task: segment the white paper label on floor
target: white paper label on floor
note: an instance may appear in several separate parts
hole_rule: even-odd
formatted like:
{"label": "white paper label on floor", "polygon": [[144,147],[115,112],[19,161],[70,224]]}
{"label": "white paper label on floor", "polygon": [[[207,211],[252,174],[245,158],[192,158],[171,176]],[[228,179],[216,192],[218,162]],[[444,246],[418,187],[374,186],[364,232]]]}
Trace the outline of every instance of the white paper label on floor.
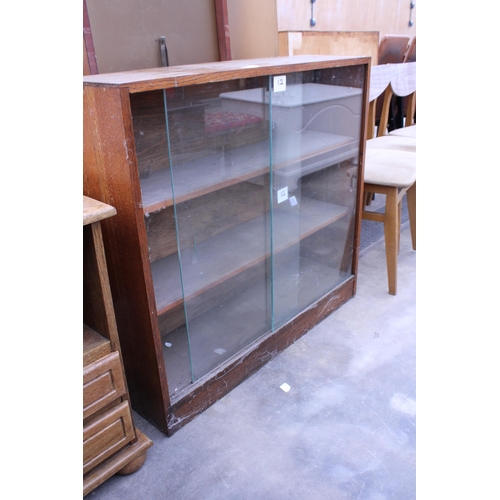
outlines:
{"label": "white paper label on floor", "polygon": [[284,76],[274,76],[273,79],[273,90],[274,92],[278,92],[285,91],[286,89],[286,75],[282,75]]}
{"label": "white paper label on floor", "polygon": [[173,345],[171,343],[167,342],[165,342],[165,346],[167,347],[171,347]]}
{"label": "white paper label on floor", "polygon": [[289,392],[291,388],[287,383],[283,383],[280,387],[284,392]]}
{"label": "white paper label on floor", "polygon": [[277,191],[277,203],[279,204],[287,200],[288,198],[288,188],[286,185],[285,187]]}
{"label": "white paper label on floor", "polygon": [[224,354],[226,351],[227,350],[220,348],[216,348],[218,349],[214,349],[214,352],[220,355]]}
{"label": "white paper label on floor", "polygon": [[295,196],[291,196],[293,197],[290,197],[289,201],[291,206],[296,206],[298,204],[297,200]]}

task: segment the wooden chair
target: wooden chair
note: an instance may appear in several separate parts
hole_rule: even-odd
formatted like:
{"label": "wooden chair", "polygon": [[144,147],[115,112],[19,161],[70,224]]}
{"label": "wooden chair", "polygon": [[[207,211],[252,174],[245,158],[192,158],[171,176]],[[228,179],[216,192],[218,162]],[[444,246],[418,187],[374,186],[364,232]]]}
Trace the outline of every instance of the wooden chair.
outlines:
{"label": "wooden chair", "polygon": [[413,249],[416,250],[416,153],[392,149],[367,149],[365,157],[364,190],[373,193],[386,195],[385,209],[384,213],[372,212],[363,208],[362,219],[384,223],[384,231],[389,294],[397,295],[397,258],[399,251],[399,243],[401,219],[401,204],[403,196],[407,195],[408,208]]}
{"label": "wooden chair", "polygon": [[[397,257],[399,252],[400,230],[403,197],[406,193],[407,198],[412,242],[412,247],[416,251],[416,125],[410,126],[410,122],[414,114],[415,106],[416,85],[413,84],[414,79],[411,71],[399,72],[397,68],[391,68],[395,71],[391,77],[391,82],[384,92],[381,121],[375,138],[373,129],[371,139],[367,140],[365,156],[364,177],[364,204],[362,212],[362,219],[384,223],[384,231],[389,293],[394,296],[397,292]],[[408,131],[415,127],[415,137],[407,137],[387,134],[387,124],[389,104],[395,93],[407,93],[409,105],[407,113]],[[370,198],[375,194],[381,194],[386,196],[384,213],[369,211],[366,207],[370,204],[366,193],[370,193]],[[370,100],[370,109],[376,105]],[[400,82],[401,78],[406,78],[408,82]]]}
{"label": "wooden chair", "polygon": [[[416,141],[416,130],[417,126],[415,121],[416,111],[416,90],[409,95],[410,96],[405,97],[406,110],[404,113],[404,126],[400,128],[394,129],[388,133],[388,137],[397,137],[414,138]],[[387,127],[385,127],[384,131],[387,131]]]}
{"label": "wooden chair", "polygon": [[387,126],[388,110],[389,105],[394,92],[390,84],[384,94],[384,101],[382,111],[382,115],[377,132],[376,137],[367,141],[367,147],[382,147],[392,149],[401,149],[416,152],[416,126],[414,120],[416,105],[416,89],[410,94],[406,98],[407,107],[405,113],[405,126],[388,132]]}
{"label": "wooden chair", "polygon": [[[375,138],[376,123],[378,117],[381,118],[380,114],[377,118],[377,105],[380,102],[379,99],[384,93],[389,86],[392,78],[395,71],[394,66],[390,64],[384,65],[376,65],[371,67],[370,79],[369,96],[368,123],[367,139]],[[386,109],[387,114],[385,121],[387,124],[389,108]],[[379,106],[382,112],[383,106]]]}
{"label": "wooden chair", "polygon": [[410,37],[405,35],[384,35],[380,41],[378,55],[378,64],[395,64],[404,62],[404,57],[407,51]]}
{"label": "wooden chair", "polygon": [[402,128],[396,129],[390,132],[389,133],[390,136],[396,136],[416,138],[416,128],[417,128],[416,124],[411,124],[413,125],[406,126]]}
{"label": "wooden chair", "polygon": [[[404,58],[403,62],[405,63],[416,62],[416,36],[414,36],[410,43],[406,52]],[[405,97],[403,98],[398,98],[396,102],[397,102],[397,115],[394,122],[396,124],[402,125],[403,121],[402,114],[404,110],[408,107],[407,98]],[[399,126],[395,128],[400,128]]]}
{"label": "wooden chair", "polygon": [[403,127],[415,126],[416,102],[416,62],[412,63],[406,63],[394,65],[390,65],[392,69],[390,85],[385,90],[381,115],[377,132],[377,137],[388,134],[393,135],[402,135],[408,137],[413,133],[416,135],[416,128],[412,131],[401,132],[397,133],[398,128],[390,131],[388,125],[391,104],[393,96],[405,98],[405,108],[403,111]]}
{"label": "wooden chair", "polygon": [[[402,134],[387,134],[388,123],[391,103],[394,93],[391,83],[392,80],[399,92],[413,91],[408,97],[407,101],[409,106],[406,114],[411,117],[415,114],[415,101],[416,89],[414,85],[398,85],[398,78],[406,78],[416,81],[411,71],[405,70],[401,76],[398,65],[373,66],[370,81],[367,140],[366,144],[367,148],[399,149],[405,151],[416,152],[416,137],[410,133]],[[375,121],[375,112],[377,101],[380,97],[383,97],[382,110],[378,128],[376,130]],[[365,206],[369,206],[374,197],[374,193],[369,192],[365,192],[364,202]],[[405,90],[398,90],[402,87]]]}
{"label": "wooden chair", "polygon": [[[410,37],[406,35],[393,35],[389,34],[382,37],[379,43],[378,58],[378,65],[393,64],[398,64],[404,62],[404,59],[409,47]],[[389,119],[389,125],[391,130],[394,128],[398,128],[401,124],[400,114],[398,112],[399,99],[394,97],[391,107]],[[376,109],[376,118],[379,119],[381,114],[381,108],[379,103]]]}
{"label": "wooden chair", "polygon": [[414,36],[409,45],[405,55],[404,58],[403,62],[416,62],[416,36]]}
{"label": "wooden chair", "polygon": [[[367,136],[367,143],[376,136],[377,126],[377,112],[380,121],[380,113],[382,109],[387,113],[383,122],[387,124],[389,109],[382,106],[379,98],[384,95],[388,88],[394,72],[394,66],[389,64],[385,65],[376,65],[371,67],[369,93],[368,121]],[[369,206],[374,198],[374,193],[368,192],[364,192],[364,206]]]}

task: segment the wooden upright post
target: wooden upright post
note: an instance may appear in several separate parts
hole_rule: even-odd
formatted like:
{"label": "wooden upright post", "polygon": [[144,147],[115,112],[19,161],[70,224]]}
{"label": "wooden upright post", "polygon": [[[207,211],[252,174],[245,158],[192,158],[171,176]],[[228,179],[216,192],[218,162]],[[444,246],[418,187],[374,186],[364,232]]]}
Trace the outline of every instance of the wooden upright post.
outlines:
{"label": "wooden upright post", "polygon": [[227,6],[227,0],[214,0],[215,8],[219,54],[219,61],[225,61],[233,59],[231,55],[230,38]]}

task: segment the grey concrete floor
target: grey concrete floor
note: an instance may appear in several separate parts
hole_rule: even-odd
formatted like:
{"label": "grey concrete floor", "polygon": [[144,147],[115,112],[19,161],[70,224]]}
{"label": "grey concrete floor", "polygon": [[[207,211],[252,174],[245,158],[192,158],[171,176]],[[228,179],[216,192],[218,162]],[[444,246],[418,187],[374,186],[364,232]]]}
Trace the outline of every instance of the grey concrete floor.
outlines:
{"label": "grey concrete floor", "polygon": [[[163,500],[285,499],[330,500],[408,500],[416,498],[416,253],[412,250],[408,223],[403,226],[398,264],[398,295],[388,295],[383,239],[362,251],[359,264],[357,295],[225,397],[169,439],[136,414],[136,426],[154,441],[143,468],[130,476],[115,476],[87,496],[93,500]],[[287,393],[279,387],[285,383],[291,387]]]}

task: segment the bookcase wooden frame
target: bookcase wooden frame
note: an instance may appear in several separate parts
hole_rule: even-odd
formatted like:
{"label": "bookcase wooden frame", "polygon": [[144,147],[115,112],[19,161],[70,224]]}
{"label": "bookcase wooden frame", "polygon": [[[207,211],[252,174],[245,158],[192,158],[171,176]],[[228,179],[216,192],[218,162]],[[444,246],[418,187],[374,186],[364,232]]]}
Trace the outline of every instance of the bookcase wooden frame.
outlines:
{"label": "bookcase wooden frame", "polygon": [[[362,178],[366,127],[370,57],[297,56],[212,63],[86,76],[84,80],[84,194],[115,207],[118,215],[101,222],[122,353],[133,408],[164,432],[170,435],[218,400],[324,318],[355,295],[359,244]],[[145,202],[138,167],[131,109],[132,94],[217,82],[323,69],[362,67],[364,76],[362,92],[362,110],[355,197],[355,216],[352,224],[353,252],[350,275],[345,281],[279,328],[262,336],[233,357],[195,382],[178,396],[172,396],[169,392],[159,321],[162,311],[158,311],[145,219],[149,213],[173,203],[167,198]],[[203,186],[186,193],[186,198],[195,198],[210,191]],[[169,299],[167,304],[180,306],[183,297],[174,291],[175,299]],[[327,224],[342,215],[332,213],[331,218],[317,224]],[[243,262],[241,266],[249,266],[253,262]]]}

